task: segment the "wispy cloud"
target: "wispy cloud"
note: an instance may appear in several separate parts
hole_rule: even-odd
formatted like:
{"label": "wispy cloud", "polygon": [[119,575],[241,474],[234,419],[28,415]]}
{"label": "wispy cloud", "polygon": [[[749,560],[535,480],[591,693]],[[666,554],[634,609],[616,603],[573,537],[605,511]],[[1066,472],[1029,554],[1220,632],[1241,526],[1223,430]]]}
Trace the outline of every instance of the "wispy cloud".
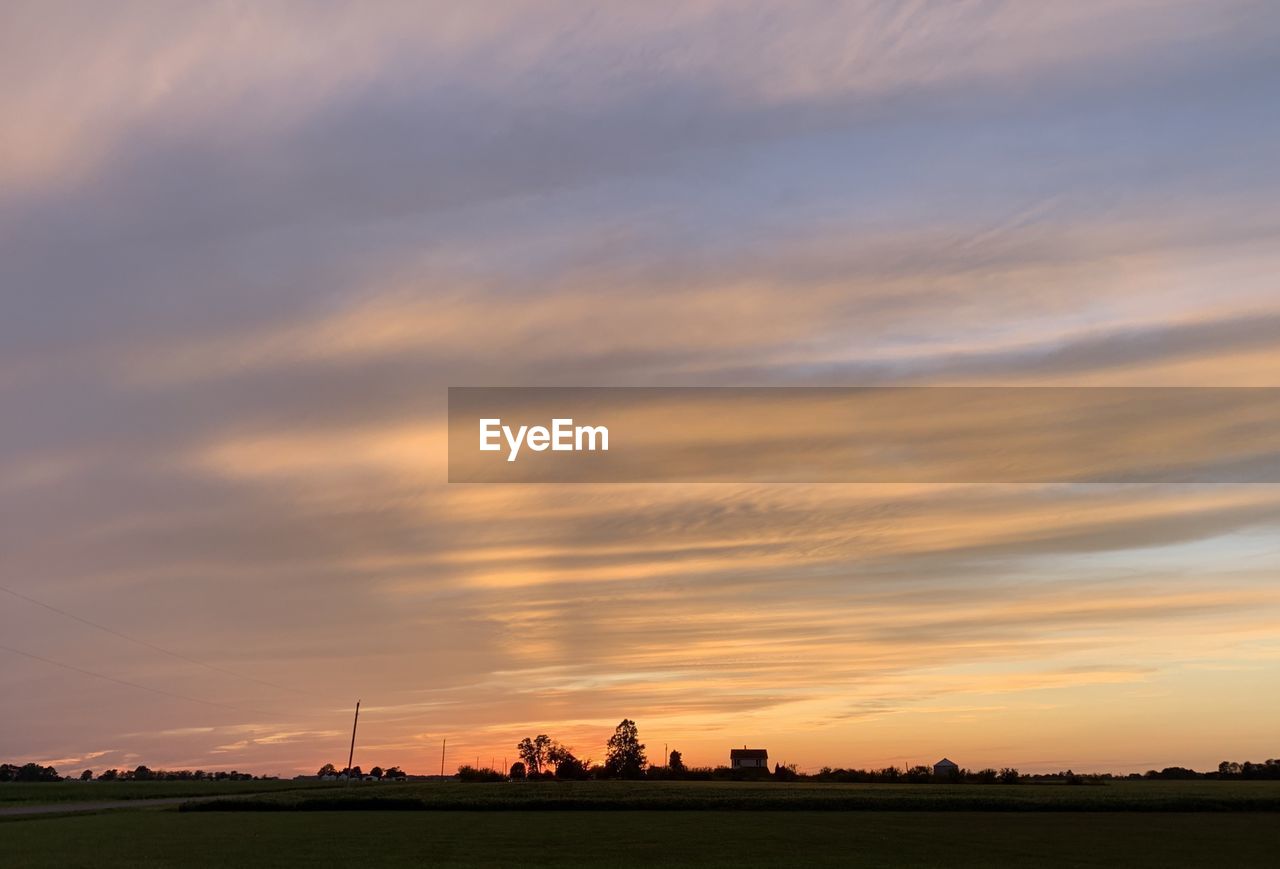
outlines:
{"label": "wispy cloud", "polygon": [[0,18],[0,75],[14,86],[0,125],[0,569],[6,585],[182,654],[297,689],[289,692],[184,665],[37,608],[0,611],[6,643],[121,679],[233,706],[211,709],[21,662],[5,664],[0,689],[28,700],[6,721],[9,753],[58,761],[305,771],[339,758],[357,696],[372,762],[435,770],[442,737],[465,759],[499,757],[527,732],[550,732],[592,755],[624,714],[698,764],[721,761],[725,746],[767,740],[773,756],[808,763],[887,763],[944,752],[968,764],[1217,763],[1219,753],[1264,756],[1275,722],[1277,524],[1280,497],[1269,487],[1077,486],[450,486],[445,483],[445,386],[887,384],[1278,385],[1275,50],[1280,18],[1267,3],[765,5],[709,2],[584,13],[579,5],[124,5],[105,21],[57,4],[7,4]]}

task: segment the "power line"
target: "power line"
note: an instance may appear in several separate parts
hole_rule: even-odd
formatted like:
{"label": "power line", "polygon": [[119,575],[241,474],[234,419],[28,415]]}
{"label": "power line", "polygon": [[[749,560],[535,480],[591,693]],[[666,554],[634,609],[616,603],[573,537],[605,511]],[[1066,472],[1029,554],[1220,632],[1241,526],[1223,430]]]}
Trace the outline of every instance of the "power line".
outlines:
{"label": "power line", "polygon": [[1,585],[0,591],[116,637],[193,665],[199,666],[214,672],[250,681],[273,689],[303,694],[308,693],[299,689],[274,683],[198,660],[108,627]]}
{"label": "power line", "polygon": [[271,718],[275,714],[229,704],[192,697],[132,682],[47,658],[4,645],[0,645],[1,650],[51,665],[125,686],[176,699]]}

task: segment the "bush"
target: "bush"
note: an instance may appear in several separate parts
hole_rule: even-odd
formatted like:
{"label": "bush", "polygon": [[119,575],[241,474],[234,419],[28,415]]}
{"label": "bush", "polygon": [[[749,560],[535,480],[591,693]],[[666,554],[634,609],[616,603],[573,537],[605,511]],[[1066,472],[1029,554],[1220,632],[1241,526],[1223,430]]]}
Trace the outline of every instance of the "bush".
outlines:
{"label": "bush", "polygon": [[800,778],[795,764],[783,765],[779,763],[775,765],[774,778],[777,781],[796,781]]}
{"label": "bush", "polygon": [[561,780],[586,780],[590,778],[590,773],[586,766],[576,757],[569,756],[559,762],[555,770],[555,778]]}
{"label": "bush", "polygon": [[457,775],[459,780],[463,782],[498,782],[507,781],[507,776],[499,771],[487,768],[482,768],[478,769],[469,765],[466,765],[459,768]]}

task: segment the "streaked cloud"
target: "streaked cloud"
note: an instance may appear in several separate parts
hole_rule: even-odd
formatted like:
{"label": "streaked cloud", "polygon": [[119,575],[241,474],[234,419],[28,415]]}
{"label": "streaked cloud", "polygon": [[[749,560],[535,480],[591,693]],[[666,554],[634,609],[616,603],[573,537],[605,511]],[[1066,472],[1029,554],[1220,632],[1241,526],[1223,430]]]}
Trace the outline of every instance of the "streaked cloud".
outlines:
{"label": "streaked cloud", "polygon": [[762,741],[780,761],[870,765],[951,755],[966,764],[1130,768],[1267,756],[1276,721],[1278,493],[1268,486],[450,486],[445,483],[445,386],[882,384],[1279,385],[1275,50],[1280,18],[1265,2],[1093,4],[686,4],[585,13],[578,4],[122,5],[105,20],[70,4],[7,4],[0,16],[0,75],[13,86],[0,127],[0,574],[6,586],[186,656],[292,688],[286,692],[185,664],[17,600],[0,613],[6,644],[118,678],[231,706],[204,708],[24,660],[5,661],[0,689],[26,699],[6,723],[10,753],[64,764],[224,767],[289,772],[339,760],[354,699],[364,699],[365,762],[433,771],[445,735],[460,762],[510,755],[519,736],[548,731],[594,758],[619,717],[636,717],[652,751],[668,742],[694,763],[719,763],[728,745]]}

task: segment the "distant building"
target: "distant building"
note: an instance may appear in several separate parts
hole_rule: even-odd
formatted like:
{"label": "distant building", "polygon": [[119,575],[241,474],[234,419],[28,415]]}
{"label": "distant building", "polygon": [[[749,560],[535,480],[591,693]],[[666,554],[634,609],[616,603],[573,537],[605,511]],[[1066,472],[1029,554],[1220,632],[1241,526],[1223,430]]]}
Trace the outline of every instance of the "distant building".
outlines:
{"label": "distant building", "polygon": [[952,776],[958,773],[959,769],[958,765],[949,759],[945,757],[933,765],[933,771],[935,776],[944,777]]}
{"label": "distant building", "polygon": [[751,749],[744,746],[742,749],[732,749],[730,753],[730,766],[734,769],[752,769],[761,768],[768,769],[768,754],[766,749]]}

